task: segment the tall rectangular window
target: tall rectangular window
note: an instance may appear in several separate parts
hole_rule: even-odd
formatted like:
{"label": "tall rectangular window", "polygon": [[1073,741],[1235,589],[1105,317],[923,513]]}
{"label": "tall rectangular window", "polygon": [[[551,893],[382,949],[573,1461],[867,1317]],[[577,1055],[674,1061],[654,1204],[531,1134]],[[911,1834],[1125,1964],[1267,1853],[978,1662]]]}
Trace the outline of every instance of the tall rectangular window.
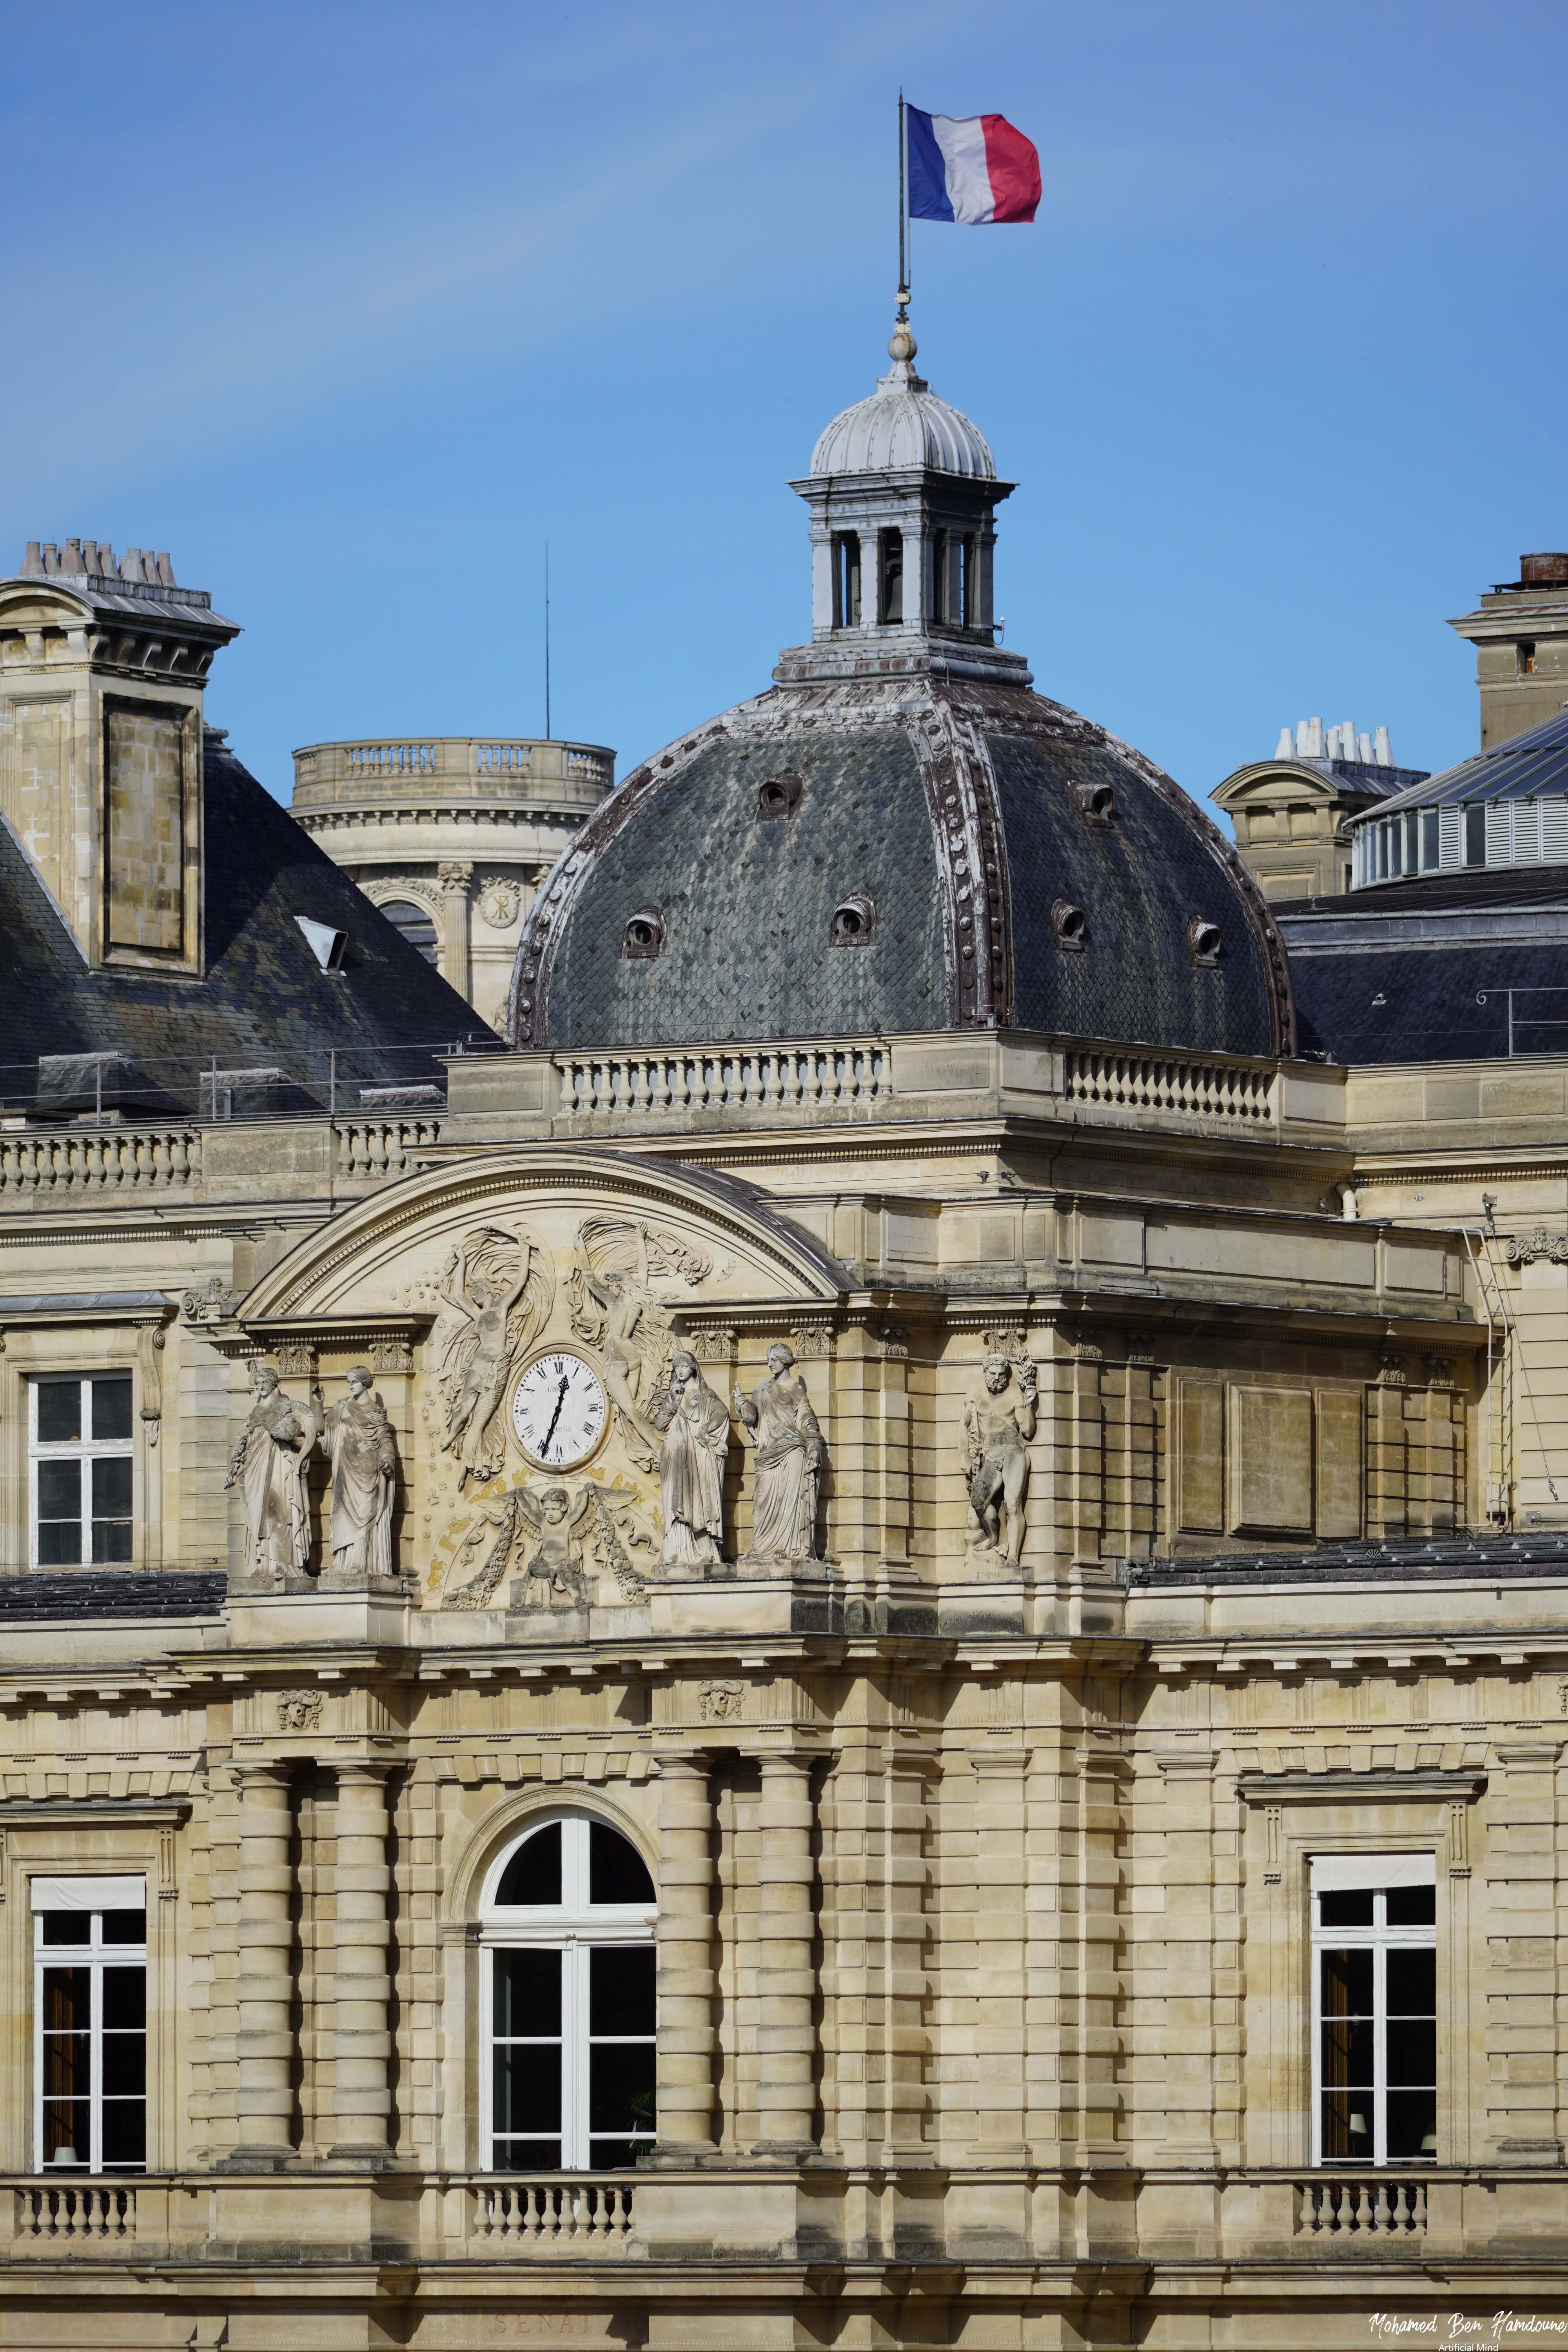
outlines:
{"label": "tall rectangular window", "polygon": [[900,530],[884,530],[879,534],[879,620],[885,625],[900,623],[903,620],[903,540]]}
{"label": "tall rectangular window", "polygon": [[1465,863],[1469,866],[1484,866],[1487,862],[1486,821],[1486,803],[1470,804],[1464,810],[1465,830]]}
{"label": "tall rectangular window", "polygon": [[833,625],[835,628],[859,626],[861,618],[861,586],[860,545],[858,535],[853,532],[838,532],[833,536]]}
{"label": "tall rectangular window", "polygon": [[[1437,2149],[1435,1885],[1430,1856],[1328,1858],[1326,1885],[1315,1867],[1312,1900],[1314,2163],[1372,2166],[1435,2162]],[[1374,1884],[1377,1875],[1394,1879],[1424,1872],[1425,1884]],[[1366,1884],[1342,1883],[1360,1875]]]}
{"label": "tall rectangular window", "polygon": [[33,1879],[31,1883],[35,1963],[35,2159],[37,2169],[104,2173],[145,2171],[147,2153],[146,2075],[146,1930],[144,1878]]}
{"label": "tall rectangular window", "polygon": [[1421,817],[1422,834],[1421,865],[1424,871],[1438,869],[1440,856],[1439,830],[1439,815],[1436,809],[1423,811]]}
{"label": "tall rectangular window", "polygon": [[31,1564],[40,1567],[129,1562],[132,1556],[132,1397],[130,1373],[38,1378],[29,1384],[29,1509]]}
{"label": "tall rectangular window", "polygon": [[960,626],[968,629],[976,626],[977,603],[975,589],[975,542],[973,535],[963,535],[958,543],[957,620]]}
{"label": "tall rectangular window", "polygon": [[951,584],[949,576],[951,533],[940,529],[932,536],[932,618],[939,623],[946,623],[950,618]]}
{"label": "tall rectangular window", "polygon": [[106,931],[110,944],[178,955],[184,948],[184,737],[182,718],[146,705],[113,705],[107,709]]}

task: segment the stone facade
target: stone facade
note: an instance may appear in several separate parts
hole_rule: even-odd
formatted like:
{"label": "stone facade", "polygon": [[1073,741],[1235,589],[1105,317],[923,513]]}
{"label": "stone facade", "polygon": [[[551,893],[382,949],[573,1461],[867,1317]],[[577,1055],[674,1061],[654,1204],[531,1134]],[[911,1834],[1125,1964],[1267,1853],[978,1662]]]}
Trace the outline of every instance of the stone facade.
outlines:
{"label": "stone facade", "polygon": [[[1568,1549],[1548,1527],[1567,1242],[1542,1223],[1563,1172],[1558,1117],[1407,1092],[1311,1065],[1139,1063],[1045,1039],[992,1034],[689,1055],[679,1087],[622,1056],[613,1090],[577,1055],[463,1057],[444,1120],[384,1122],[373,1165],[342,1124],[205,1128],[109,1181],[85,1131],[0,1138],[0,1433],[9,1575],[0,1685],[0,1961],[11,2028],[0,2303],[19,2341],[115,2343],[700,2344],[1362,2345],[1371,2313],[1482,2308],[1562,2309],[1553,2252],[1568,2224],[1556,1853],[1568,1837]],[[584,1818],[628,1842],[653,1880],[658,1963],[658,2147],[635,2169],[496,2166],[487,2138],[495,1871],[531,1828]],[[1418,2163],[1313,2162],[1311,1874],[1342,1856],[1394,1857],[1436,1879],[1439,2027],[1436,2147]],[[32,1906],[69,1879],[146,1885],[148,2169],[93,2174],[42,2160]],[[816,1559],[750,1560],[759,1469],[738,1417],[722,1454],[721,1562],[682,1571],[663,1559],[665,1367],[686,1348],[713,1395],[752,1397],[782,1345],[821,1441]],[[256,1566],[242,1487],[224,1486],[268,1365],[299,1419],[336,1412],[365,1366],[392,1434],[396,1489],[387,1570],[332,1571],[331,1465],[307,1458],[304,1565]],[[37,1566],[34,1384],[100,1374],[132,1381],[132,1556],[120,1568]],[[987,1361],[1033,1369],[1019,1544],[978,1545],[967,1409]],[[569,1355],[607,1402],[559,1462],[520,1441],[519,1385]],[[540,1567],[549,1488],[567,1490],[576,1581]]]}
{"label": "stone facade", "polygon": [[552,740],[434,738],[315,745],[296,751],[292,810],[300,824],[370,896],[418,940],[446,979],[497,1031],[502,1030],[519,933],[541,880],[614,782],[615,753],[604,747]]}
{"label": "stone facade", "polygon": [[1558,715],[1568,701],[1568,554],[1522,555],[1520,578],[1484,593],[1475,612],[1455,618],[1449,625],[1477,648],[1477,680],[1480,700],[1480,749],[1484,751]]}

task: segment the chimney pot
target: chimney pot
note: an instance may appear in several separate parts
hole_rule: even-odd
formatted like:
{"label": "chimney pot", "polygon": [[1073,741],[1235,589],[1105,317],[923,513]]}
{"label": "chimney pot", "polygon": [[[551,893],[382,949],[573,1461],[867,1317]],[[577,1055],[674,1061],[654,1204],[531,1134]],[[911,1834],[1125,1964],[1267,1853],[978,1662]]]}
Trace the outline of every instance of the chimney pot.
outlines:
{"label": "chimney pot", "polygon": [[159,583],[173,587],[177,586],[168,551],[159,551],[156,561],[156,577]]}
{"label": "chimney pot", "polygon": [[68,574],[79,574],[84,569],[82,541],[79,539],[68,539],[64,548],[61,569]]}
{"label": "chimney pot", "polygon": [[28,541],[20,569],[22,576],[32,576],[41,573],[44,568],[40,551],[40,543],[37,541]]}

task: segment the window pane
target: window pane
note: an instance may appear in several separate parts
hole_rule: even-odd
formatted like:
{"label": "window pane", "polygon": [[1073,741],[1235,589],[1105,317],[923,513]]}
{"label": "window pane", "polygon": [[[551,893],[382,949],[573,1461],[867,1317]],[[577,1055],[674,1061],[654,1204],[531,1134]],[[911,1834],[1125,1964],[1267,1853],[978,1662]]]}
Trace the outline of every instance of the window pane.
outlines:
{"label": "window pane", "polygon": [[91,1465],[93,1516],[97,1518],[128,1517],[132,1510],[132,1464],[130,1455],[98,1458]]}
{"label": "window pane", "polygon": [[1387,2099],[1387,2158],[1391,2161],[1436,2158],[1436,2091],[1390,2091]]}
{"label": "window pane", "polygon": [[653,2146],[652,2136],[644,2136],[636,2139],[595,2137],[591,2137],[589,2147],[589,2165],[595,2172],[629,2170],[636,2167],[639,2150],[646,2151]]}
{"label": "window pane", "polygon": [[561,2030],[561,1951],[524,1949],[496,1950],[493,1957],[493,2032],[498,2039],[516,2036],[535,2037],[559,2036]]}
{"label": "window pane", "polygon": [[145,2066],[146,2037],[142,2032],[113,2032],[104,2035],[101,2051],[101,2092],[106,2098],[142,2098],[146,2093]]}
{"label": "window pane", "polygon": [[598,1948],[590,1951],[590,2033],[594,2035],[652,2035],[656,2029],[656,1951],[651,1945],[628,1948]]}
{"label": "window pane", "polygon": [[43,2110],[43,2163],[89,2164],[90,2152],[89,2101],[85,2099],[46,2098]]}
{"label": "window pane", "polygon": [[1370,1890],[1325,1891],[1319,1898],[1321,1924],[1325,1927],[1372,1926],[1373,1922],[1373,1893]]}
{"label": "window pane", "polygon": [[1415,2020],[1390,2020],[1386,2028],[1387,2080],[1390,2085],[1428,2086],[1435,2084],[1436,2068],[1436,2021]]}
{"label": "window pane", "polygon": [[47,1967],[43,1973],[43,2024],[47,2033],[86,2033],[90,2021],[90,1972],[87,1967]]}
{"label": "window pane", "polygon": [[63,1519],[49,1521],[40,1520],[37,1534],[37,1552],[40,1566],[70,1565],[79,1564],[81,1559],[81,1533],[79,1521]]}
{"label": "window pane", "polygon": [[1370,1949],[1325,1950],[1321,1956],[1322,1974],[1322,2014],[1325,2019],[1354,2016],[1370,2017],[1373,2011],[1373,1954]]}
{"label": "window pane", "polygon": [[42,1928],[41,1942],[47,1946],[71,1945],[87,1945],[90,1939],[91,1916],[86,1913],[69,1912],[48,1912],[40,1915]]}
{"label": "window pane", "polygon": [[1392,1888],[1386,1894],[1386,1919],[1389,1926],[1433,1925],[1436,1917],[1436,1886]]}
{"label": "window pane", "polygon": [[37,1384],[37,1431],[39,1443],[51,1444],[75,1441],[81,1436],[80,1414],[81,1381],[74,1380],[40,1380]]}
{"label": "window pane", "polygon": [[496,2137],[493,2146],[492,2165],[495,2169],[521,2172],[560,2169],[562,2165],[560,2139],[530,2139]]}
{"label": "window pane", "polygon": [[146,1942],[146,1915],[144,1909],[110,1911],[101,1915],[100,1940],[105,1944],[142,1946]]}
{"label": "window pane", "polygon": [[605,1824],[595,1822],[590,1826],[590,1903],[653,1906],[657,1901],[652,1880],[645,1863],[628,1841]]}
{"label": "window pane", "polygon": [[652,2042],[601,2042],[591,2045],[589,2056],[590,2079],[589,2126],[592,2134],[611,2132],[620,2135],[652,2132],[655,2123],[655,2051]]}
{"label": "window pane", "polygon": [[562,2121],[562,2054],[560,2043],[515,2043],[497,2044],[493,2050],[493,2130],[497,2136],[559,2134]]}
{"label": "window pane", "polygon": [[141,1967],[108,1967],[103,1969],[102,2001],[102,2024],[105,2031],[125,2030],[144,2031],[146,1970]]}
{"label": "window pane", "polygon": [[81,1507],[81,1465],[79,1460],[41,1460],[37,1466],[38,1513],[40,1520],[79,1520]]}
{"label": "window pane", "polygon": [[1436,1953],[1432,1948],[1409,1950],[1389,1949],[1386,1959],[1386,1993],[1389,2016],[1433,2016],[1436,2012]]}
{"label": "window pane", "polygon": [[1371,2019],[1325,2021],[1322,2027],[1321,2083],[1325,2091],[1349,2085],[1366,2088],[1369,2095],[1373,2080],[1373,2026]]}
{"label": "window pane", "polygon": [[146,2109],[144,2100],[105,2098],[102,2109],[102,2160],[105,2169],[143,2168],[146,2160]]}
{"label": "window pane", "polygon": [[90,1383],[91,1404],[91,1436],[98,1441],[129,1439],[132,1434],[132,1381],[129,1375],[96,1379]]}
{"label": "window pane", "polygon": [[540,1905],[559,1906],[562,1898],[561,1824],[555,1822],[542,1829],[519,1848],[506,1868],[496,1896],[497,1904],[506,1906]]}
{"label": "window pane", "polygon": [[1373,2156],[1373,2103],[1370,2090],[1325,2094],[1322,2104],[1321,2147],[1323,2158],[1370,2161]]}

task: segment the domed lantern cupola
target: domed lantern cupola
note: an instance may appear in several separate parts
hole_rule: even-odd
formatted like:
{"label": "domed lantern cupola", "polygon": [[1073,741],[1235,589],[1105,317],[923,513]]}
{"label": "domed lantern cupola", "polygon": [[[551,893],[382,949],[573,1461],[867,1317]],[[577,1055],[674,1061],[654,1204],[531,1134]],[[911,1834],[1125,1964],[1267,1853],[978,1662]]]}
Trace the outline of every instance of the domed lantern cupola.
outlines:
{"label": "domed lantern cupola", "polygon": [[808,504],[813,557],[813,643],[782,656],[780,680],[939,667],[1028,683],[1025,663],[996,647],[993,577],[995,507],[1016,486],[997,478],[991,448],[971,419],[935,395],[915,370],[916,343],[902,302],[889,349],[891,365],[873,394],[843,412],[819,435],[807,477],[790,485]]}

